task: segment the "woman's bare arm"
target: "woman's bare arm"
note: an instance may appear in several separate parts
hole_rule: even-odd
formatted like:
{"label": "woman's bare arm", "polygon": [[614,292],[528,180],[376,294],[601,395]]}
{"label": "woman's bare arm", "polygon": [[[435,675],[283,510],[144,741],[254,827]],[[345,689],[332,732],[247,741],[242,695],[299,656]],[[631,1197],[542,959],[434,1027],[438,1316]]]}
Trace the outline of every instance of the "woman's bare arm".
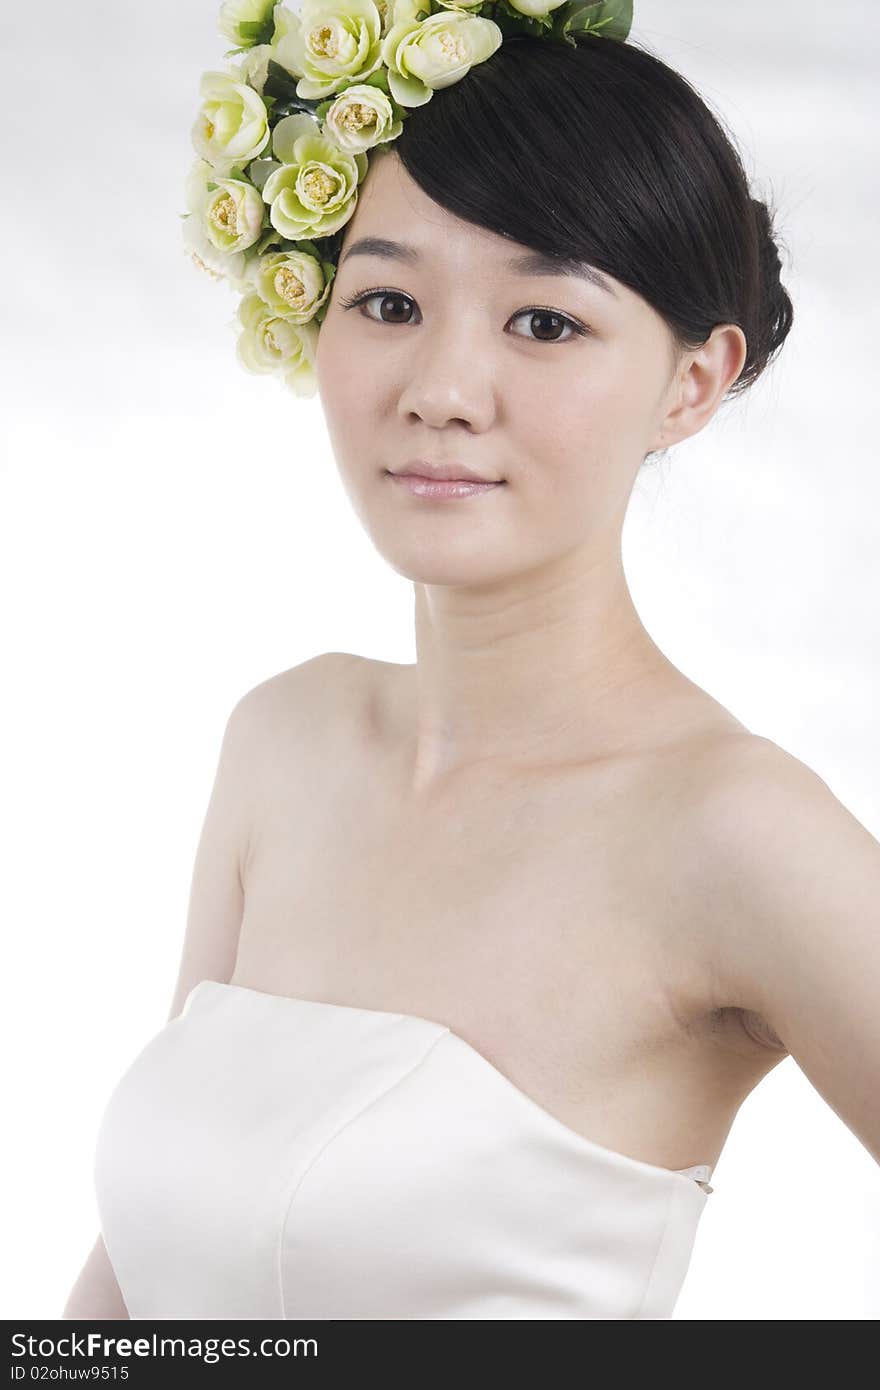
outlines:
{"label": "woman's bare arm", "polygon": [[770,741],[757,738],[716,771],[700,811],[698,856],[705,874],[707,906],[717,938],[719,987],[723,1002],[755,1010],[766,1021],[822,1097],[880,1164],[880,845],[812,769]]}
{"label": "woman's bare arm", "polygon": [[[230,715],[224,732],[215,778],[199,839],[191,883],[186,929],[177,984],[172,1002],[170,1019],[178,1014],[188,991],[203,977],[227,981],[234,968],[244,903],[241,869],[247,841],[248,821],[251,805],[252,748],[254,727],[260,717],[261,686],[242,696]],[[127,1319],[129,1315],[101,1233],[100,1232],[68,1296],[62,1317],[72,1319]]]}
{"label": "woman's bare arm", "polygon": [[[190,990],[204,978],[227,982],[234,972],[244,910],[244,870],[265,759],[271,757],[279,717],[296,719],[315,692],[315,679],[322,680],[329,671],[357,660],[346,653],[323,653],[260,683],[242,696],[230,714],[223,735],[216,773],[196,852],[181,959],[168,1020],[172,1021],[180,1012]],[[101,1233],[98,1237],[72,1289],[62,1317],[82,1319],[127,1319],[129,1315]]]}

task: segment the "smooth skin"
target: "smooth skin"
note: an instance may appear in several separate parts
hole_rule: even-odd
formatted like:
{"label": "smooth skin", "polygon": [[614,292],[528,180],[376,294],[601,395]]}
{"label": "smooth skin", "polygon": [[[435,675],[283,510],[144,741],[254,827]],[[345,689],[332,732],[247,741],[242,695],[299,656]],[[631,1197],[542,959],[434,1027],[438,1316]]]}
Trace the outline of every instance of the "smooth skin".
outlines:
{"label": "smooth skin", "polygon": [[[319,389],[338,466],[351,503],[383,558],[414,584],[416,663],[407,667],[331,651],[271,678],[245,694],[230,715],[196,861],[181,965],[169,1018],[203,977],[274,993],[417,1015],[447,1024],[560,1121],[614,1150],[672,1169],[717,1160],[740,1104],[763,1076],[790,1054],[836,1113],[880,1163],[880,846],[809,767],[744,725],[667,660],[640,622],[623,573],[620,538],[629,495],[646,454],[692,436],[709,423],[745,362],[746,341],[737,325],[718,325],[703,348],[676,356],[666,325],[642,299],[614,279],[611,294],[577,277],[525,275],[507,263],[528,249],[458,220],[421,193],[390,150],[373,159],[346,235],[318,350]],[[465,463],[504,486],[458,502],[431,502],[404,493],[385,473],[417,457]],[[128,1316],[100,1236],[63,1311],[66,1318]],[[412,247],[415,257],[345,254],[368,236]],[[342,304],[363,289],[393,291],[354,308]],[[576,336],[555,314],[590,328]]]}

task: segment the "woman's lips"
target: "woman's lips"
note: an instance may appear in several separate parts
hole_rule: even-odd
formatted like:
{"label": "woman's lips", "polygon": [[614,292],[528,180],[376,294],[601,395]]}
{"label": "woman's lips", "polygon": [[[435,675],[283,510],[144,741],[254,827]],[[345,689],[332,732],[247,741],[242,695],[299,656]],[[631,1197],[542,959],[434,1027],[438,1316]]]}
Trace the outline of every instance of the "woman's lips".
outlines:
{"label": "woman's lips", "polygon": [[394,474],[389,472],[389,476],[395,485],[414,495],[432,499],[450,499],[472,496],[479,493],[485,493],[503,485],[504,480],[484,482],[467,479],[446,479],[442,480],[411,473],[405,474]]}

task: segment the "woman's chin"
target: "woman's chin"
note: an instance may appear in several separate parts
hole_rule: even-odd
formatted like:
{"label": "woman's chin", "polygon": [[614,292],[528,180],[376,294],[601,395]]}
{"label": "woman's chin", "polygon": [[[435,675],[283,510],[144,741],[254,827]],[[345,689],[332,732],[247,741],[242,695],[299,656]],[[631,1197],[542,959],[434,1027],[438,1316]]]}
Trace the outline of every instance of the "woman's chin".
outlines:
{"label": "woman's chin", "polygon": [[476,550],[470,555],[463,553],[465,547],[459,546],[454,555],[439,542],[434,550],[430,545],[422,544],[417,549],[396,545],[376,548],[390,567],[398,574],[416,584],[468,588],[479,588],[494,585],[512,577],[509,571],[491,561],[487,555]]}

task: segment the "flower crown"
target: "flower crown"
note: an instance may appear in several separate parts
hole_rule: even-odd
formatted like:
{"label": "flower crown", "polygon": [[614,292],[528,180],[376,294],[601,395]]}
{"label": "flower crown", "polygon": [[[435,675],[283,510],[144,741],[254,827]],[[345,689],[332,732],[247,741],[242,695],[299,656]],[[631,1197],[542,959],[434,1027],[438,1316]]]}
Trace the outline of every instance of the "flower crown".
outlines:
{"label": "flower crown", "polygon": [[346,223],[353,214],[371,150],[390,146],[413,111],[491,56],[506,38],[526,34],[576,44],[575,34],[588,32],[624,41],[632,23],[632,0],[303,0],[298,12],[273,0],[225,0],[220,9],[219,34],[236,45],[223,58],[245,57],[225,70],[204,72],[200,85],[201,104],[191,135],[198,157],[185,182],[184,246],[196,265],[243,296],[231,326],[238,332],[237,354],[247,371],[276,373],[299,397],[316,394],[315,353]]}

